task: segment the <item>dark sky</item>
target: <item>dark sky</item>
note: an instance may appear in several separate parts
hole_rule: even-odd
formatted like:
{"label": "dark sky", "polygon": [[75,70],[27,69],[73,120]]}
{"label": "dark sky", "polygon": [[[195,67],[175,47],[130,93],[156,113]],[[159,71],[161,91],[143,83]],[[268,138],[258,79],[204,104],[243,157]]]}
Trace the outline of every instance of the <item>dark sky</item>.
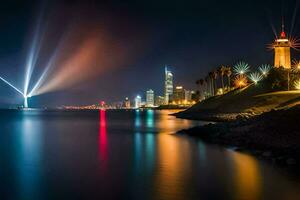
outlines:
{"label": "dark sky", "polygon": [[[116,101],[121,100],[128,96],[132,98],[138,94],[144,95],[145,91],[150,88],[157,94],[163,94],[164,65],[170,65],[174,75],[175,83],[190,89],[195,89],[195,80],[204,77],[211,70],[222,65],[232,65],[241,60],[249,63],[254,68],[261,64],[268,63],[272,64],[273,52],[267,50],[267,45],[274,40],[274,34],[271,28],[272,24],[279,32],[283,15],[288,35],[293,25],[293,36],[300,36],[297,17],[300,15],[296,12],[294,24],[293,15],[297,9],[296,0],[274,1],[269,0],[235,1],[218,1],[214,0],[204,1],[199,0],[195,1],[158,0],[144,1],[140,0],[132,1],[87,1],[16,1],[12,1],[0,4],[0,74],[7,78],[19,88],[23,88],[25,64],[34,31],[39,19],[44,36],[39,57],[41,61],[37,65],[33,75],[33,82],[38,78],[44,68],[43,61],[50,57],[62,35],[64,40],[68,40],[68,49],[76,48],[92,34],[94,38],[101,33],[106,44],[101,46],[102,39],[99,39],[100,46],[94,72],[81,72],[91,76],[62,89],[54,90],[32,98],[30,103],[34,106],[56,105],[91,104],[101,100],[110,101]],[[0,83],[0,106],[12,105],[21,103],[21,97],[14,91]],[[58,64],[53,71],[54,76],[59,76],[59,68],[63,66]],[[73,55],[71,50],[63,50],[62,54]],[[292,57],[299,58],[298,52],[294,52]],[[51,76],[45,82],[50,82]],[[73,81],[77,77],[72,75]],[[97,66],[103,70],[98,71]]]}

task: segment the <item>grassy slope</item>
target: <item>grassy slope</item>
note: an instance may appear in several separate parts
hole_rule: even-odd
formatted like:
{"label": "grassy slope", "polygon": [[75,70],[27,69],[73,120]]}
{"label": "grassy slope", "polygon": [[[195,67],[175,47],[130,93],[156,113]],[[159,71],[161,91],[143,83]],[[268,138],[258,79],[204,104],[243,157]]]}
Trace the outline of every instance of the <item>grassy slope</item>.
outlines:
{"label": "grassy slope", "polygon": [[224,113],[235,113],[250,112],[259,113],[268,111],[272,109],[284,108],[300,103],[300,91],[291,91],[273,92],[272,93],[270,89],[263,87],[263,84],[256,85],[251,85],[245,88],[241,89],[237,89],[228,93],[224,95],[213,97],[206,100],[198,103],[189,109],[184,112],[186,113],[193,112],[193,113],[197,112]]}

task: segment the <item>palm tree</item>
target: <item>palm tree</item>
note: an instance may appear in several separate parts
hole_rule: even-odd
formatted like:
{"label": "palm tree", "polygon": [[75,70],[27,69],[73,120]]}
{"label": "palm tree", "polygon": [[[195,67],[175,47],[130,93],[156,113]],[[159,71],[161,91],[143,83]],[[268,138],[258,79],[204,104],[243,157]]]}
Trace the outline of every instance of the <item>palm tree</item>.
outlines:
{"label": "palm tree", "polygon": [[205,77],[206,87],[206,93],[209,94],[209,86],[208,88],[209,84],[209,80],[210,80],[209,76],[207,76]]}
{"label": "palm tree", "polygon": [[214,73],[213,72],[209,72],[209,75],[208,73],[210,80],[210,91],[212,96],[214,96]]}
{"label": "palm tree", "polygon": [[217,81],[216,81],[218,76],[218,72],[219,71],[215,70],[213,72],[214,86],[213,84],[214,88],[214,94],[216,94],[217,86]]}
{"label": "palm tree", "polygon": [[222,89],[224,92],[224,76],[227,69],[225,66],[221,66],[218,70],[220,77],[221,77]]}
{"label": "palm tree", "polygon": [[200,80],[196,80],[195,84],[199,87],[200,87]]}
{"label": "palm tree", "polygon": [[230,91],[231,86],[231,83],[230,78],[232,74],[231,67],[226,67],[226,69],[225,73],[227,77],[228,81],[228,86]]}
{"label": "palm tree", "polygon": [[203,99],[204,95],[204,90],[203,86],[204,84],[204,80],[202,79],[199,80],[200,88],[200,99]]}
{"label": "palm tree", "polygon": [[288,87],[287,89],[289,92],[290,88],[290,73],[291,69],[289,67],[287,70],[287,77]]}
{"label": "palm tree", "polygon": [[201,99],[201,96],[204,96],[204,92],[203,88],[204,80],[202,79],[200,79],[195,82],[196,84],[199,88],[199,95],[200,93],[199,99]]}
{"label": "palm tree", "polygon": [[200,80],[196,80],[195,84],[198,86],[196,87],[199,88],[199,90],[197,88],[197,92],[198,90],[199,92],[199,97],[198,101],[200,99]]}

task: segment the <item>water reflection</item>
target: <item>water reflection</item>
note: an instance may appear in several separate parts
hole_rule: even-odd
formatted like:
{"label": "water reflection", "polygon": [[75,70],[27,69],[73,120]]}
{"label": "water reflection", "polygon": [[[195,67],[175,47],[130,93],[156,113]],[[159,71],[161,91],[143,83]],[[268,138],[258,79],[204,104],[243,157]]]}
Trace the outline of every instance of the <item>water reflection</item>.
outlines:
{"label": "water reflection", "polygon": [[137,109],[136,111],[135,109],[135,119],[134,120],[135,124],[135,128],[137,128],[141,127],[142,123],[141,125],[141,111]]}
{"label": "water reflection", "polygon": [[154,111],[152,110],[147,110],[146,117],[146,127],[150,129],[150,130],[154,128]]}
{"label": "water reflection", "polygon": [[100,160],[102,164],[101,167],[102,165],[103,170],[106,170],[107,168],[108,153],[107,140],[107,128],[106,115],[106,111],[101,109],[99,112],[100,113],[99,122],[99,150]]}
{"label": "water reflection", "polygon": [[140,165],[140,164],[142,160],[142,138],[141,133],[137,132],[134,135],[134,159],[136,172],[139,173]]}
{"label": "water reflection", "polygon": [[[11,198],[2,199],[109,199],[116,196],[116,199],[224,199],[297,199],[299,195],[299,180],[291,181],[270,167],[252,157],[205,144],[194,138],[175,134],[171,134],[178,130],[198,124],[194,122],[177,119],[169,115],[168,111],[127,111],[102,111],[96,112],[32,112],[26,113],[6,111],[2,113],[0,131],[0,175],[1,179],[0,188],[1,193],[9,194]],[[10,112],[10,116],[5,115]]]}
{"label": "water reflection", "polygon": [[[155,127],[154,111],[152,110],[146,110],[146,115],[145,119],[144,117],[145,123],[144,124],[142,120],[141,117],[142,112],[136,109],[135,114],[135,124],[134,122],[135,128],[134,139],[135,147],[134,152],[135,150],[135,160],[134,158],[137,167],[141,166],[140,165],[139,163],[144,163],[148,171],[152,169],[154,165],[155,155],[155,136],[153,132]],[[147,125],[146,126],[145,132],[141,133],[140,131],[142,124],[143,124]]]}
{"label": "water reflection", "polygon": [[157,126],[161,129],[161,133],[169,133],[175,129],[175,121],[171,119],[175,117],[169,116],[169,112],[167,111],[160,111],[163,113],[158,117],[160,117],[158,121],[158,122]]}
{"label": "water reflection", "polygon": [[236,190],[236,199],[246,198],[249,199],[260,199],[261,197],[261,192],[262,188],[261,177],[259,166],[257,160],[256,160],[252,157],[251,156],[239,153],[233,153],[229,155],[231,155],[233,163],[234,178]]}
{"label": "water reflection", "polygon": [[17,163],[19,174],[19,195],[24,199],[39,199],[39,193],[40,189],[39,188],[40,184],[39,184],[41,172],[41,136],[40,132],[43,128],[40,120],[33,115],[31,115],[25,111],[24,111],[22,115],[21,123],[20,127],[17,127],[18,129],[17,133],[19,133],[20,143],[20,148],[19,158],[17,159],[18,165]]}
{"label": "water reflection", "polygon": [[205,166],[206,160],[206,148],[205,144],[201,141],[199,143],[198,141],[199,152],[200,162],[201,166]]}
{"label": "water reflection", "polygon": [[188,178],[187,169],[189,168],[190,158],[187,154],[190,150],[188,146],[181,142],[178,138],[171,135],[165,134],[161,134],[158,138],[157,144],[158,154],[158,161],[157,172],[156,176],[155,183],[157,189],[156,194],[156,199],[185,199],[186,191],[185,192],[186,187],[185,185]]}

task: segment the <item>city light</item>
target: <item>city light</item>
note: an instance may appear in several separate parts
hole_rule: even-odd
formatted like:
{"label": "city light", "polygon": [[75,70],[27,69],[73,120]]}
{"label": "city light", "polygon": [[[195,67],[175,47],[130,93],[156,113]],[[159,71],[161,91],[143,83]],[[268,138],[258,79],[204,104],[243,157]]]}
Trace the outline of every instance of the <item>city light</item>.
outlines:
{"label": "city light", "polygon": [[267,64],[261,66],[260,65],[259,70],[262,74],[264,76],[268,75],[269,71],[270,73],[271,67],[271,66]]}
{"label": "city light", "polygon": [[300,46],[300,39],[295,37],[292,37],[289,39],[291,48],[296,49],[294,50],[299,50]]}
{"label": "city light", "polygon": [[234,81],[234,83],[235,87],[240,88],[247,86],[247,77],[243,75],[239,75],[241,76],[237,76]]}
{"label": "city light", "polygon": [[294,86],[296,90],[300,90],[300,79],[299,79],[295,81]]}
{"label": "city light", "polygon": [[247,74],[245,73],[249,72],[250,66],[246,63],[244,62],[240,62],[238,63],[234,66],[234,70],[235,74],[242,75]]}
{"label": "city light", "polygon": [[296,73],[300,72],[300,61],[296,60],[295,61],[294,59],[293,64],[292,72]]}
{"label": "city light", "polygon": [[263,79],[263,77],[260,73],[256,72],[254,72],[249,75],[249,79],[255,84],[256,84]]}

